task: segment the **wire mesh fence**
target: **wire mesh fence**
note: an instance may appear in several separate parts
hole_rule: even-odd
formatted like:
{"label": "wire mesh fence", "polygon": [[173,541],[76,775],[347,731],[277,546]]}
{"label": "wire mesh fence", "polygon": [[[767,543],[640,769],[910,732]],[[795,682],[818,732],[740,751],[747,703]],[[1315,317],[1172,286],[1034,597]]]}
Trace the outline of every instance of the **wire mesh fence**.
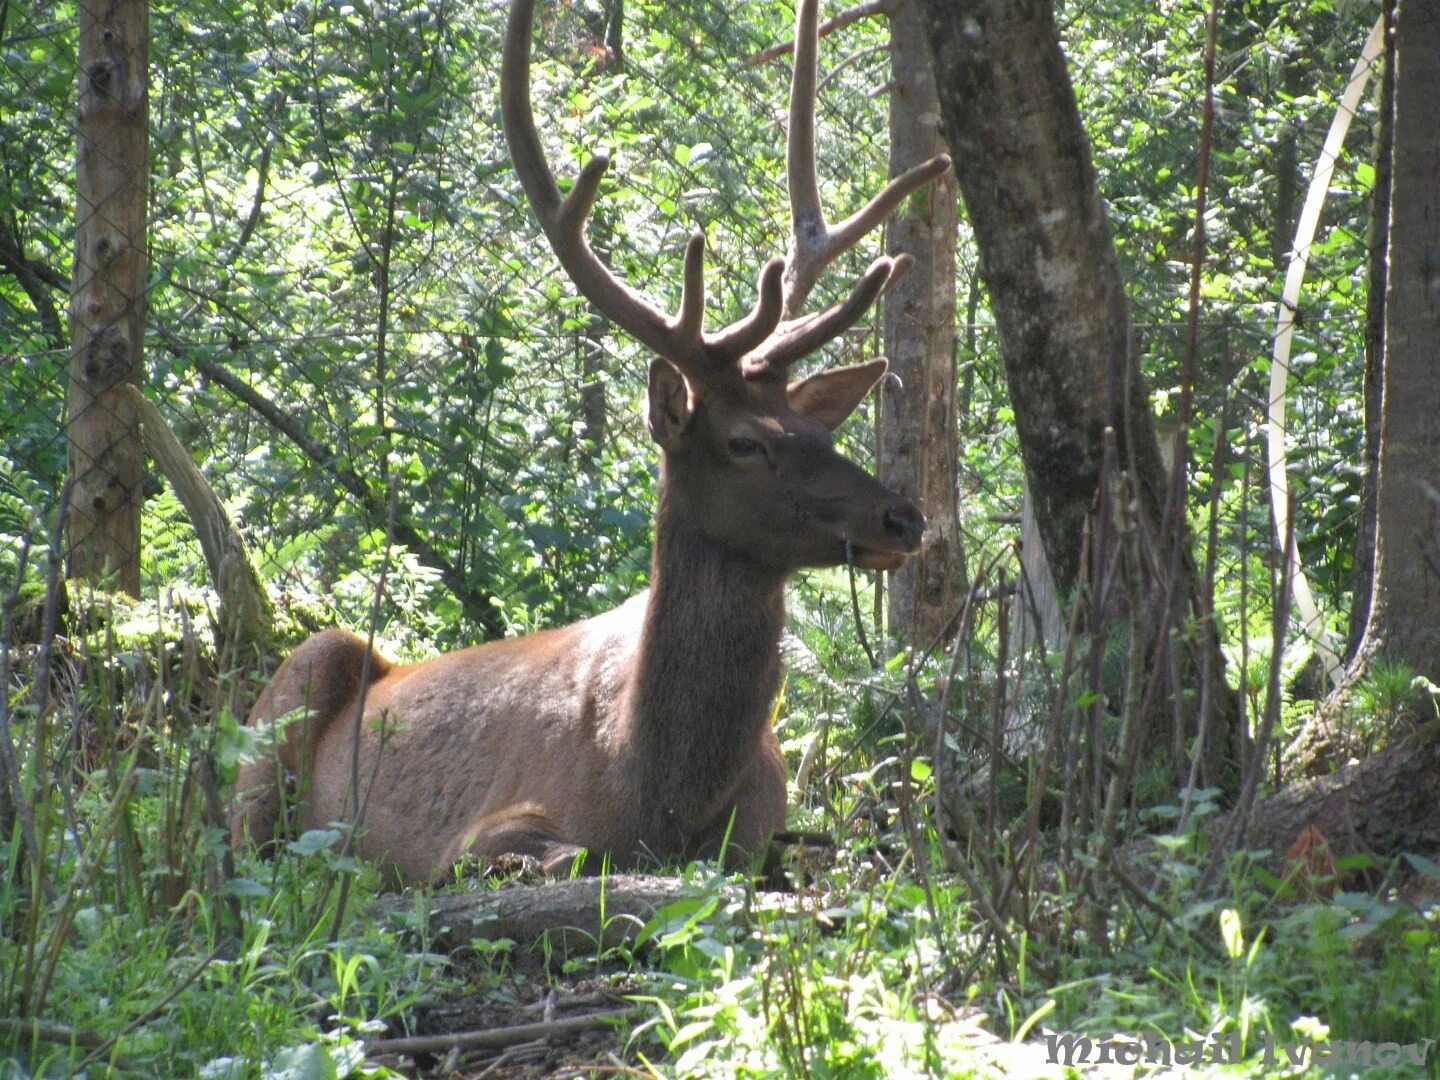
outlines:
{"label": "wire mesh fence", "polygon": [[[149,12],[149,185],[143,233],[121,238],[148,255],[139,382],[201,466],[245,535],[271,591],[362,622],[382,563],[393,562],[386,622],[416,641],[448,643],[570,619],[605,607],[644,583],[656,474],[638,408],[647,357],[574,295],[527,212],[498,128],[498,57],[507,5],[402,2],[261,6],[205,2]],[[786,64],[744,66],[741,61],[789,34],[788,5],[607,3],[543,7],[533,91],[542,136],[562,176],[603,145],[616,151],[591,227],[592,243],[618,274],[666,308],[678,303],[680,252],[694,227],[707,230],[713,267],[712,321],[735,317],[752,301],[758,266],[783,250]],[[1275,560],[1264,470],[1270,343],[1303,190],[1370,13],[1346,11],[1295,18],[1222,22],[1191,442],[1199,494],[1222,415],[1232,428],[1219,575],[1245,575],[1248,559]],[[63,478],[75,469],[66,410],[75,335],[68,292],[85,267],[75,254],[77,153],[93,71],[80,71],[77,9],[66,4],[6,7],[0,252],[7,534],[18,535],[22,505],[53,512]],[[1158,416],[1173,419],[1185,356],[1204,37],[1204,5],[1180,2],[1135,18],[1123,4],[1065,5],[1060,21],[1132,295],[1136,349],[1156,393]],[[1313,250],[1290,377],[1291,457],[1301,555],[1336,621],[1348,596],[1363,482],[1365,301],[1376,104],[1364,97]],[[1014,534],[1023,472],[972,248],[962,222],[957,349],[962,527],[976,550]],[[885,26],[866,21],[824,41],[820,166],[827,205],[848,210],[885,177]],[[144,470],[137,490],[116,493],[140,508],[141,593],[207,582],[191,524],[164,480]],[[877,349],[879,315],[811,363],[856,359]],[[877,251],[870,245],[831,272],[826,301]],[[846,435],[854,456],[867,458],[872,437],[863,423]]]}

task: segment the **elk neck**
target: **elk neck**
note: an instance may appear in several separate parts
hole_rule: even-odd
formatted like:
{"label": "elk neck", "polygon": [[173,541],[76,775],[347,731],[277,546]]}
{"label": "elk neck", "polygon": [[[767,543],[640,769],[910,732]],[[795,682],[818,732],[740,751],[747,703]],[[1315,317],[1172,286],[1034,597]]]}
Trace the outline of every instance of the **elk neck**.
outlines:
{"label": "elk neck", "polygon": [[780,678],[779,640],[785,620],[784,589],[787,574],[706,539],[668,492],[662,479],[652,559],[651,588],[629,695],[629,715],[643,799],[655,808],[667,829],[686,831],[703,826],[729,796],[768,726]]}

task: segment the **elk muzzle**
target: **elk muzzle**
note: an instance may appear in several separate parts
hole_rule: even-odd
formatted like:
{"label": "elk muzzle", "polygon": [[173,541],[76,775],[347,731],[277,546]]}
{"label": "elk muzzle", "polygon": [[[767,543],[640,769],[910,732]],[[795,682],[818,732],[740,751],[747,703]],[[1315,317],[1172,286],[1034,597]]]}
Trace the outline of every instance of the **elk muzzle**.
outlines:
{"label": "elk muzzle", "polygon": [[919,550],[926,523],[925,516],[913,502],[901,496],[893,496],[891,500],[876,510],[874,524],[864,531],[864,535],[849,542],[849,557],[857,567],[874,570],[894,570],[900,567]]}

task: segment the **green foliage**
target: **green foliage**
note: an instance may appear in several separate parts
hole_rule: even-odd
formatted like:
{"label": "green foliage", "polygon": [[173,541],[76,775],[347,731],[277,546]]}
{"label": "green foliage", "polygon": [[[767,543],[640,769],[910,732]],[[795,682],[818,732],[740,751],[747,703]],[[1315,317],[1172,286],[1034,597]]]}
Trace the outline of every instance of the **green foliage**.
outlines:
{"label": "green foliage", "polygon": [[[221,495],[278,601],[282,647],[327,623],[374,628],[386,651],[408,661],[480,636],[466,594],[515,634],[608,609],[646,583],[656,457],[639,421],[646,354],[597,319],[559,275],[525,208],[499,132],[494,76],[505,6],[359,2],[286,7],[211,1],[153,13],[148,386]],[[633,950],[603,936],[589,953],[553,958],[548,977],[638,980],[647,1012],[620,1051],[664,1075],[765,1076],[1046,1075],[1040,1040],[1050,1031],[1239,1037],[1253,1074],[1264,1036],[1422,1040],[1440,1028],[1435,917],[1396,895],[1315,897],[1241,858],[1218,899],[1199,896],[1207,824],[1227,794],[1192,792],[1185,835],[1165,762],[1142,761],[1123,817],[1156,834],[1153,910],[1125,890],[1103,891],[1099,839],[1057,830],[1058,780],[1036,788],[1038,744],[991,746],[992,721],[1013,707],[1033,733],[1052,717],[1068,733],[1099,717],[1079,768],[1107,780],[1130,657],[1122,634],[1101,642],[1099,684],[1060,684],[1059,662],[1001,655],[999,607],[985,602],[952,656],[889,648],[861,581],[862,644],[845,573],[824,571],[797,580],[777,727],[797,786],[790,825],[835,836],[834,864],[797,867],[798,895],[780,911],[733,899],[711,867],[688,868],[689,895],[658,914]],[[223,821],[206,802],[265,741],[238,722],[249,687],[217,677],[205,567],[177,499],[154,477],[144,491],[144,602],[76,595],[49,710],[40,713],[31,651],[13,650],[13,739],[56,898],[25,877],[19,825],[0,837],[0,1014],[13,1015],[42,978],[47,1015],[116,1040],[90,1074],[332,1076],[364,1071],[362,1037],[413,1028],[417,1006],[441,995],[509,992],[526,943],[497,942],[448,961],[432,954],[418,909],[384,923],[366,914],[379,882],[332,827],[301,834],[273,859],[225,868]],[[783,5],[627,3],[624,64],[600,55],[594,3],[542,4],[534,102],[562,186],[600,145],[616,151],[591,227],[592,244],[626,280],[665,307],[678,302],[680,253],[692,228],[709,234],[712,323],[748,307],[759,260],[783,248],[783,64],[741,70],[735,60],[788,33]],[[1268,338],[1300,189],[1371,10],[1317,0],[1225,8],[1203,272],[1189,511],[1202,565],[1211,493],[1217,495],[1216,624],[1252,719],[1267,701],[1277,557],[1260,465]],[[41,292],[0,271],[0,592],[15,580],[21,536],[32,540],[19,619],[43,600],[53,513],[65,474],[66,286],[72,271],[74,4],[8,3],[2,11],[0,235],[47,272]],[[1135,344],[1162,416],[1175,417],[1185,351],[1205,4],[1062,3],[1059,20],[1134,308]],[[1344,620],[1363,472],[1362,360],[1370,102],[1325,209],[1291,365],[1296,541],[1334,629]],[[1023,479],[1001,360],[967,231],[961,238],[959,398],[960,527],[972,558],[1009,546]],[[882,28],[862,23],[823,46],[853,58],[821,99],[821,177],[827,204],[847,212],[884,174]],[[1415,691],[1412,673],[1380,663],[1356,694],[1354,724],[1367,740],[1391,730]],[[1309,714],[1308,647],[1289,644],[1280,662],[1286,735]],[[15,1045],[31,1076],[75,1072],[87,1050]],[[980,805],[993,779],[995,819],[964,845],[947,793]],[[863,415],[839,436],[856,461],[871,456],[871,417]],[[821,284],[823,303],[874,253],[866,247]],[[924,727],[944,686],[950,724],[939,741]],[[815,365],[870,350],[863,328]],[[1037,871],[1016,837],[1035,806]],[[240,399],[216,372],[238,378],[272,413]],[[1433,884],[1433,862],[1407,865]]]}

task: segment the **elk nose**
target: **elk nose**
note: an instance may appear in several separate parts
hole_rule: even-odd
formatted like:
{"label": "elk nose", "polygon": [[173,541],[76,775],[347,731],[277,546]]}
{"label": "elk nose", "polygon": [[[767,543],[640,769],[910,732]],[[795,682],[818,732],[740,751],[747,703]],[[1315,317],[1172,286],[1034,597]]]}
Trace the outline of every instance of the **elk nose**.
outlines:
{"label": "elk nose", "polygon": [[883,521],[885,531],[889,539],[907,549],[917,549],[927,521],[917,506],[907,500],[894,504],[885,511]]}

